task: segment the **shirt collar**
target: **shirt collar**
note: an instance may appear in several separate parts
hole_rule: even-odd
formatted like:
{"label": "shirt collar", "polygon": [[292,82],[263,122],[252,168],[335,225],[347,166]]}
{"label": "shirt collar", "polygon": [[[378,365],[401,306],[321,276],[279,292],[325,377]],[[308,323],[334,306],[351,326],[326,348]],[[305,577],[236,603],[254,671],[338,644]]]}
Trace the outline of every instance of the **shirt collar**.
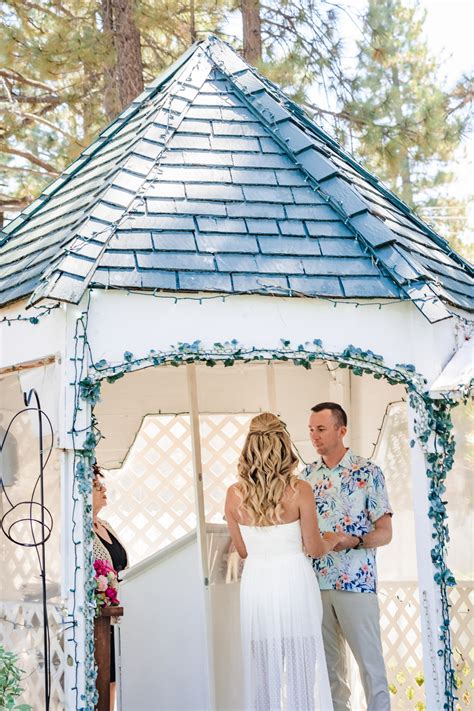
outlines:
{"label": "shirt collar", "polygon": [[[342,458],[336,466],[331,469],[344,468],[350,467],[352,459],[352,451],[349,447],[346,452]],[[322,468],[328,469],[330,472],[331,470],[325,464],[323,460],[322,455],[315,460],[314,465],[317,471]]]}

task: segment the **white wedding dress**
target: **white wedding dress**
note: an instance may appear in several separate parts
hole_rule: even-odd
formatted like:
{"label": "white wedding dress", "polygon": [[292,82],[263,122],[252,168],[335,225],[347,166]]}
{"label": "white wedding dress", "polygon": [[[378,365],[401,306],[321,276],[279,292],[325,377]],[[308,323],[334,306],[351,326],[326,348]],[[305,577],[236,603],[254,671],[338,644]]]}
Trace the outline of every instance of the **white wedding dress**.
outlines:
{"label": "white wedding dress", "polygon": [[303,554],[300,521],[265,527],[239,526],[248,552],[241,581],[241,626],[246,694],[246,711],[333,711],[321,632],[322,606],[319,588],[310,560]]}

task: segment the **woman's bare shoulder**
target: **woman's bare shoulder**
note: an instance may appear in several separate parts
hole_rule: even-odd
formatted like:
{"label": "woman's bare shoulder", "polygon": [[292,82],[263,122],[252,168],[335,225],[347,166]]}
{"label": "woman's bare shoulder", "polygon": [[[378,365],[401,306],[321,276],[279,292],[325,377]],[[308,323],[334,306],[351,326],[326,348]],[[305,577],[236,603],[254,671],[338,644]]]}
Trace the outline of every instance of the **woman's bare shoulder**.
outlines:
{"label": "woman's bare shoulder", "polygon": [[242,498],[241,493],[238,486],[238,483],[235,483],[230,486],[229,486],[227,490],[227,494],[228,500],[233,501],[231,502],[237,501],[241,501]]}
{"label": "woman's bare shoulder", "polygon": [[312,487],[310,483],[304,480],[300,479],[297,480],[295,489],[297,493],[297,495],[301,496],[305,496],[312,495]]}

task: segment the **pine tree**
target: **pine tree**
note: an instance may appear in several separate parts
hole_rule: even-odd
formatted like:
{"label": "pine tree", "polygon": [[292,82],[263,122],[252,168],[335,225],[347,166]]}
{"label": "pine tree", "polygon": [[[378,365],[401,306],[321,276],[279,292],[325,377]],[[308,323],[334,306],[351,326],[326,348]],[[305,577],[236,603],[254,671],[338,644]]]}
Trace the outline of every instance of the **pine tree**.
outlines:
{"label": "pine tree", "polygon": [[68,0],[64,3],[46,1],[42,5],[24,0],[10,0],[0,4],[0,179],[10,196],[0,196],[0,210],[24,206],[52,178],[85,147],[102,124],[102,88],[100,78],[103,66],[110,62],[111,48],[105,38],[99,23],[95,3],[90,0]]}
{"label": "pine tree", "polygon": [[265,3],[255,0],[239,0],[239,8],[242,14],[243,42],[243,53],[248,62],[255,65],[269,78],[285,90],[295,101],[307,105],[313,113],[318,113],[317,107],[310,103],[308,95],[316,87],[325,93],[329,101],[329,95],[340,98],[346,95],[348,82],[342,70],[341,57],[342,40],[338,34],[338,12],[334,3],[323,0],[269,0]]}
{"label": "pine tree", "polygon": [[[466,77],[451,93],[442,89],[439,82],[440,68],[436,60],[430,53],[423,35],[424,14],[416,3],[399,0],[369,0],[364,26],[364,35],[359,44],[358,66],[353,86],[353,98],[343,107],[357,140],[357,149],[362,162],[370,168],[410,206],[421,210],[426,207],[425,214],[435,217],[437,208],[447,207],[446,193],[453,178],[448,166],[458,153],[463,136],[468,127],[468,105],[472,97],[472,85]],[[450,233],[462,231],[465,225],[465,203],[451,197],[449,208],[459,217],[456,231],[454,220],[450,224]],[[442,233],[447,225],[435,220]]]}
{"label": "pine tree", "polygon": [[45,0],[40,3],[28,0],[0,0],[0,183],[4,194],[0,194],[0,213],[22,209],[53,178],[87,146],[98,132],[142,91],[144,82],[151,81],[199,36],[219,29],[224,17],[227,0],[202,0],[197,7],[194,0]]}

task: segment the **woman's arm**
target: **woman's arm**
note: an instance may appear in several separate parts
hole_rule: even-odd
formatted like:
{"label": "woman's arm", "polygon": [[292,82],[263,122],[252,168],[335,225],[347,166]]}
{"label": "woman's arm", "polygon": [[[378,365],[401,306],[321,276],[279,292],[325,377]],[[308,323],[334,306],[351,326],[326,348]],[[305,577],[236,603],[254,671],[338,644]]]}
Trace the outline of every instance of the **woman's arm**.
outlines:
{"label": "woman's arm", "polygon": [[247,552],[236,517],[236,514],[239,501],[238,495],[235,489],[235,485],[232,485],[227,491],[225,506],[225,515],[227,524],[232,541],[240,557],[244,560],[247,556]]}
{"label": "woman's arm", "polygon": [[312,488],[308,482],[303,481],[299,481],[297,485],[299,510],[303,542],[304,547],[306,551],[311,557],[316,558],[323,556],[333,549],[337,544],[340,538],[340,534],[334,533],[325,533],[324,539],[321,535],[319,528],[315,503]]}

